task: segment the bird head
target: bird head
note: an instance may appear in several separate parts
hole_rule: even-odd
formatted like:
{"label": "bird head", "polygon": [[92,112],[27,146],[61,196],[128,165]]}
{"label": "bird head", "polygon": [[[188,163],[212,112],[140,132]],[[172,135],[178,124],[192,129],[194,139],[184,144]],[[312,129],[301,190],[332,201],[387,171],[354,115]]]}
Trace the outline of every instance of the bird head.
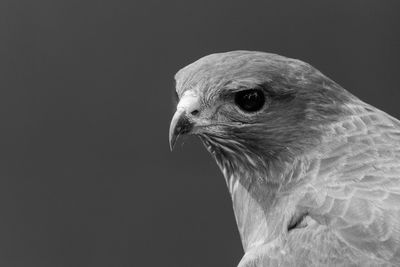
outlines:
{"label": "bird head", "polygon": [[220,165],[229,172],[239,171],[244,168],[251,169],[266,169],[271,162],[277,161],[282,162],[292,159],[298,155],[312,149],[317,145],[324,132],[323,128],[340,118],[346,112],[344,106],[354,98],[352,95],[310,65],[301,61],[269,53],[245,51],[232,51],[232,52],[213,54],[206,56],[183,68],[175,76],[177,93],[179,101],[170,125],[169,138],[172,150],[179,136],[186,134],[198,135]]}

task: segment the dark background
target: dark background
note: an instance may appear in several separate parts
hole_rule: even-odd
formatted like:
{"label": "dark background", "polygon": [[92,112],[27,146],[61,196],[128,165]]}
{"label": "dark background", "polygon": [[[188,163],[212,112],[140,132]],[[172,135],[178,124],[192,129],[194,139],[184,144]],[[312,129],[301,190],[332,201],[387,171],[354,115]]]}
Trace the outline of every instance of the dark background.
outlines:
{"label": "dark background", "polygon": [[73,266],[235,266],[243,254],[225,182],[216,165],[197,139],[190,138],[171,154],[168,145],[168,128],[173,109],[171,99],[174,73],[180,68],[200,57],[210,53],[240,49],[268,51],[307,61],[362,99],[400,118],[399,96],[400,24],[400,1],[320,1],[141,1],[1,0],[0,5],[0,266],[35,266],[42,267]]}

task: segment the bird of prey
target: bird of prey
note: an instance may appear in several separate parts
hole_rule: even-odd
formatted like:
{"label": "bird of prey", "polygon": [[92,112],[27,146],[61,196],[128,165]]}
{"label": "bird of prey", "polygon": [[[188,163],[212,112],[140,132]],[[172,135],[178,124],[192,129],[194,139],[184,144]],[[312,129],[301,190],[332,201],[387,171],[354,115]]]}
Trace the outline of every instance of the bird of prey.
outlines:
{"label": "bird of prey", "polygon": [[245,254],[239,264],[240,267],[285,266],[400,266],[400,122],[386,113],[360,100],[307,63],[270,53],[247,51],[234,51],[208,55],[185,67],[176,74],[176,89],[179,99],[176,112],[171,121],[169,136],[171,150],[180,135],[193,134],[200,138],[221,169],[231,195],[236,220]]}

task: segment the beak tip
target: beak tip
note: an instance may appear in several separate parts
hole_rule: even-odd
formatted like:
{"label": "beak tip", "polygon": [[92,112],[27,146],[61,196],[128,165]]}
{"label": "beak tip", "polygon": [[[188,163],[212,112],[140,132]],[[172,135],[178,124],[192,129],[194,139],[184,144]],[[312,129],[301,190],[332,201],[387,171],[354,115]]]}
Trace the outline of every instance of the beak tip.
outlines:
{"label": "beak tip", "polygon": [[180,110],[174,114],[174,115],[171,122],[169,132],[169,140],[170,150],[172,151],[177,141],[181,135],[190,134],[191,130],[193,129],[194,125],[186,115],[184,111]]}
{"label": "beak tip", "polygon": [[187,130],[188,124],[187,126],[188,122],[186,116],[185,116],[183,111],[177,111],[174,115],[171,122],[169,132],[169,147],[172,152],[174,148],[177,141],[181,134],[183,134],[185,130]]}
{"label": "beak tip", "polygon": [[174,147],[179,136],[180,135],[176,133],[175,127],[176,127],[175,123],[171,124],[171,127],[169,133],[169,147],[171,152],[173,151]]}
{"label": "beak tip", "polygon": [[173,151],[176,141],[176,137],[170,137],[169,140],[169,147],[171,152]]}

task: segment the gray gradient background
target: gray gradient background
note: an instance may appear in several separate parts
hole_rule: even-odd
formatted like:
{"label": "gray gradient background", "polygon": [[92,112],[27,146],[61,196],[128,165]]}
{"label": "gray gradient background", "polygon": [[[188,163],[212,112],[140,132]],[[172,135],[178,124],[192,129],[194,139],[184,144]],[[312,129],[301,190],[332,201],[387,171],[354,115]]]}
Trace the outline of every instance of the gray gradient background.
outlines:
{"label": "gray gradient background", "polygon": [[400,87],[398,82],[400,75],[399,1],[210,1],[115,1],[1,0],[0,5],[0,266],[35,266],[42,267],[73,266],[235,266],[243,254],[232,211],[230,198],[220,171],[197,139],[191,137],[172,154],[168,147],[168,128],[173,109],[171,99],[174,72],[201,56],[214,52],[240,49],[270,51],[307,61],[362,99],[400,118]]}

